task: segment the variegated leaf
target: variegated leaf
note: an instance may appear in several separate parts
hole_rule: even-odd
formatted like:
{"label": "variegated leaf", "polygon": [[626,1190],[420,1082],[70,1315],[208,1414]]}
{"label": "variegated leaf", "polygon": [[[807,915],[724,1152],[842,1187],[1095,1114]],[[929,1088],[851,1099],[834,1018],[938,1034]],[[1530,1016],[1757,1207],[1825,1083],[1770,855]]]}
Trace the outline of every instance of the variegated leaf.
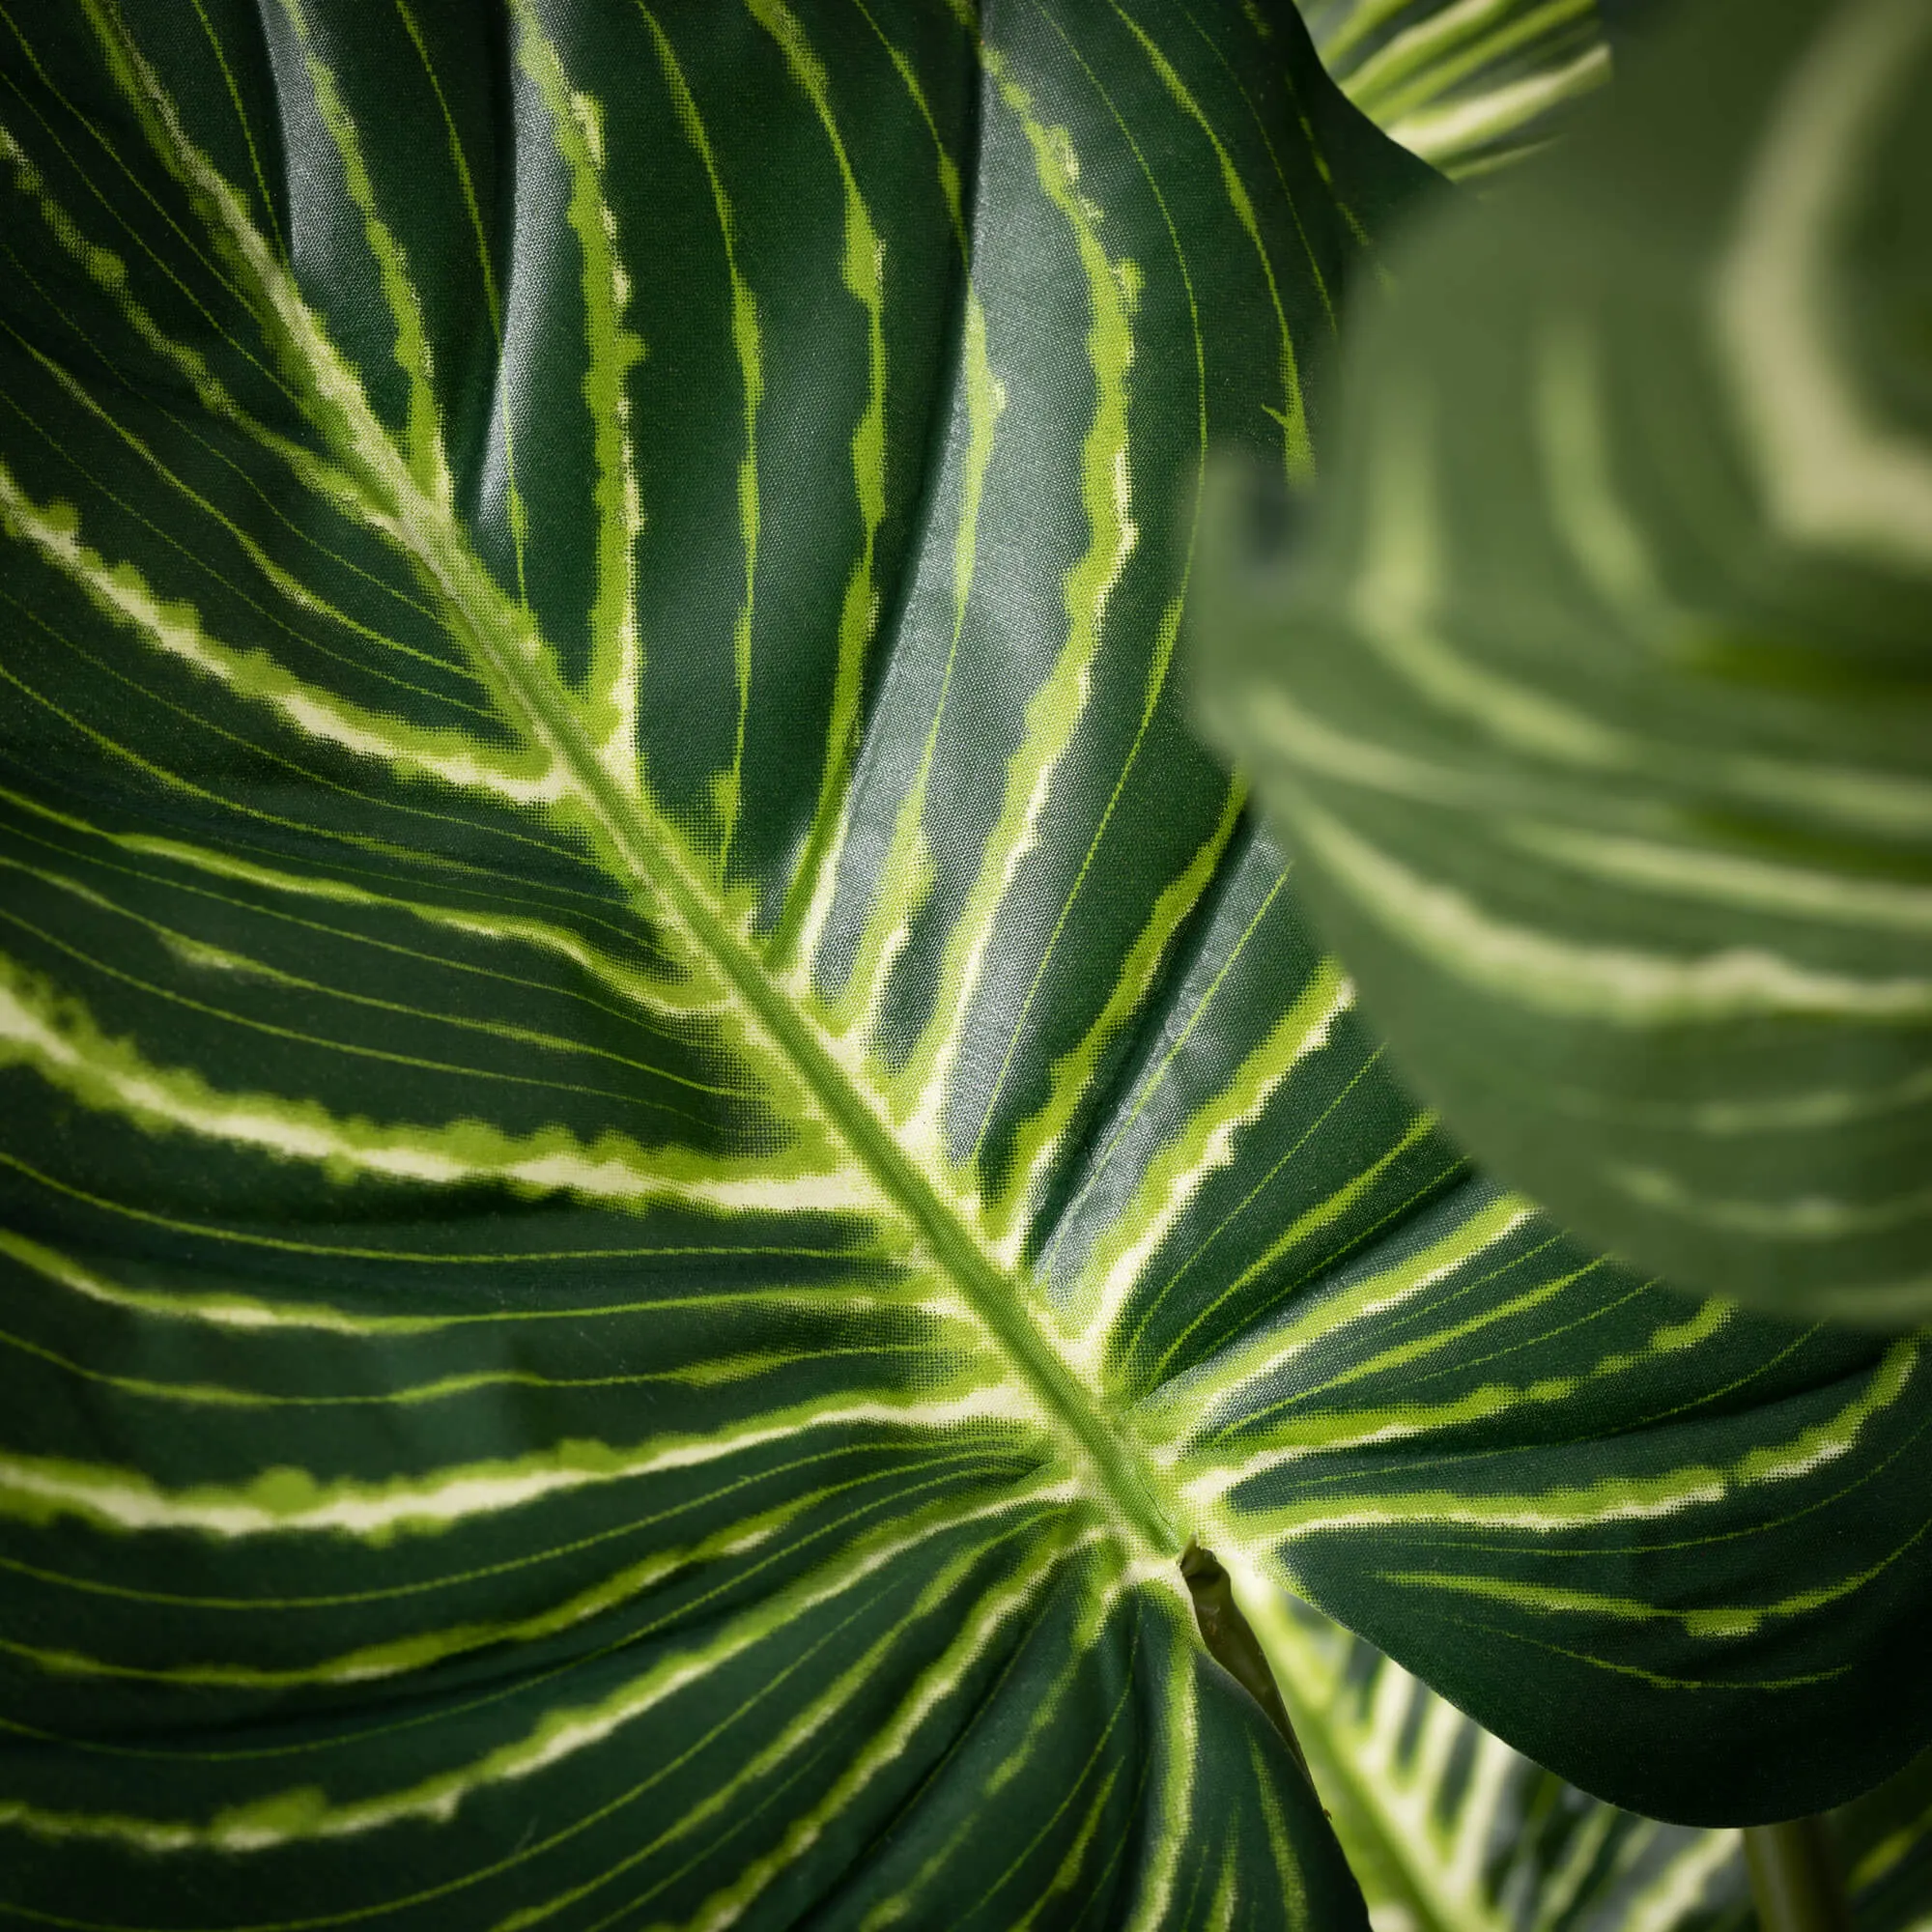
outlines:
{"label": "variegated leaf", "polygon": [[[1518,1754],[1398,1665],[1303,1604],[1276,1596],[1263,1601],[1257,1621],[1313,1758],[1318,1786],[1366,1894],[1374,1932],[1751,1932],[1759,1920],[1739,1830],[1666,1825],[1596,1801]],[[1825,1831],[1856,1932],[1919,1932],[1932,1921],[1932,1754],[1925,1754],[1889,1782],[1825,1817]]]}
{"label": "variegated leaf", "polygon": [[1324,512],[1293,565],[1252,569],[1226,605],[1221,691],[1229,737],[1247,748],[1310,866],[1305,883],[1406,1067],[1483,1157],[1587,1235],[1689,1287],[1783,1308],[1902,1324],[1932,1310],[1932,799],[1926,635],[1932,612],[1932,359],[1924,328],[1932,15],[1918,0],[1719,0],[1659,36],[1596,128],[1547,166],[1431,230],[1396,272],[1402,290],[1358,339],[1350,422]]}
{"label": "variegated leaf", "polygon": [[[0,121],[9,205],[0,354],[5,619],[4,1310],[0,1330],[0,1916],[65,1926],[1347,1925],[1361,1908],[1291,1756],[1195,1640],[1175,1559],[1188,1532],[1338,1603],[1374,1596],[1411,1654],[1473,1621],[1498,1634],[1458,1692],[1582,1776],[1650,1793],[1658,1724],[1679,1740],[1660,1804],[1733,1780],[1740,1805],[1815,1803],[1903,1752],[1900,1660],[1920,1596],[1902,1450],[1932,1417],[1916,1355],[1696,1311],[1584,1253],[1478,1179],[1391,1080],[1232,781],[1190,739],[1172,676],[1209,438],[1305,474],[1321,417],[1304,386],[1366,242],[1420,174],[1328,89],[1292,16],[1106,1],[968,15],[918,5],[288,0],[7,6]],[[1764,1732],[1830,1710],[1816,1760],[1753,1779]]]}
{"label": "variegated leaf", "polygon": [[1455,179],[1486,175],[1544,147],[1573,108],[1609,78],[1610,56],[1601,0],[1302,0],[1302,11],[1326,68],[1355,104],[1403,144]]}
{"label": "variegated leaf", "polygon": [[1260,1620],[1267,1649],[1313,1755],[1316,1781],[1368,1900],[1374,1932],[1743,1932],[1752,1920],[1739,1831],[1662,1824],[1592,1799],[1515,1751],[1374,1648],[1293,1599],[1265,1598]]}

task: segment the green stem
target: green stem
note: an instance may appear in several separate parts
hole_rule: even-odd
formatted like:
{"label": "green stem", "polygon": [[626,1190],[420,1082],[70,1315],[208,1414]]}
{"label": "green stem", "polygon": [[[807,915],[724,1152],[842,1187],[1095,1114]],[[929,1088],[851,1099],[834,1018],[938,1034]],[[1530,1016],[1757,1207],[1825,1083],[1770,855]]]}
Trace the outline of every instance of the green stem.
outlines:
{"label": "green stem", "polygon": [[1776,1824],[1747,1828],[1742,1836],[1760,1932],[1851,1932],[1851,1917],[1846,1891],[1835,1853],[1821,1817],[1806,1817]]}

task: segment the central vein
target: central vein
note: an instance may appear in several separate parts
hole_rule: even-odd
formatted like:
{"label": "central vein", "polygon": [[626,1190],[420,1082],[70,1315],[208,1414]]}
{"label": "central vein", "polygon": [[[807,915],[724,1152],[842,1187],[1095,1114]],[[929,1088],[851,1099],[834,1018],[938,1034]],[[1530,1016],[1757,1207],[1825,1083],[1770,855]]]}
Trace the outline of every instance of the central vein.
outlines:
{"label": "central vein", "polygon": [[664,901],[748,1009],[777,1054],[795,1070],[832,1125],[885,1197],[898,1205],[1000,1347],[1009,1367],[1032,1391],[1073,1463],[1091,1472],[1120,1519],[1155,1555],[1174,1558],[1182,1547],[1172,1492],[1144,1450],[1074,1373],[1030,1306],[1024,1286],[992,1259],[951,1201],[916,1162],[746,938],[733,928],[694,871],[681,863],[681,839],[643,804],[625,793],[595,754],[567,694],[540,660],[505,641],[492,616],[497,588],[465,549],[460,560],[431,542],[416,552],[447,600],[461,639],[514,714],[513,722],[567,771],[610,841],[638,881]]}
{"label": "central vein", "polygon": [[[1111,1503],[1117,1526],[1162,1558],[1179,1553],[1172,1492],[1140,1444],[1071,1369],[1036,1314],[1022,1282],[990,1256],[956,1207],[915,1160],[742,932],[734,929],[704,880],[683,862],[684,842],[643,801],[623,789],[598,756],[576,705],[533,634],[528,612],[504,594],[469,544],[452,510],[446,462],[433,466],[445,487],[435,496],[370,404],[366,389],[232,186],[185,134],[178,111],[145,59],[111,14],[95,20],[173,172],[205,202],[239,273],[251,283],[258,319],[300,375],[298,400],[343,468],[340,480],[358,479],[372,520],[411,555],[448,611],[450,628],[494,691],[509,722],[569,776],[626,871],[666,905],[734,993],[777,1057],[790,1066],[884,1197],[897,1204],[1000,1348],[1009,1370],[1031,1390],[1068,1462]],[[398,247],[371,206],[364,206],[365,226],[385,251]]]}

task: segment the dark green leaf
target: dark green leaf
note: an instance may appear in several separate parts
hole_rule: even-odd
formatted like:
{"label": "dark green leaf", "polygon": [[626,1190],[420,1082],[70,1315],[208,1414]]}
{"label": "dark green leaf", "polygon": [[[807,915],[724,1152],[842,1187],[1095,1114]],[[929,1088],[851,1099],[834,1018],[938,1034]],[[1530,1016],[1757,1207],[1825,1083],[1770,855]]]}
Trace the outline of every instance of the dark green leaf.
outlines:
{"label": "dark green leaf", "polygon": [[[1739,1831],[1667,1825],[1604,1804],[1518,1754],[1394,1663],[1302,1604],[1265,1598],[1256,1616],[1276,1673],[1287,1688],[1299,1732],[1315,1750],[1315,1778],[1368,1899],[1376,1932],[1746,1932],[1756,1923]],[[1932,1754],[1925,1755],[1882,1786],[1824,1817],[1825,1832],[1857,1932],[1921,1932],[1932,1919]],[[1806,1740],[1794,1735],[1787,1747],[1802,1752]]]}
{"label": "dark green leaf", "polygon": [[1458,1691],[1578,1776],[1677,1804],[1754,1762],[1771,1728],[1816,1723],[1819,1753],[1739,1802],[1815,1804],[1903,1755],[1921,1567],[1912,1550],[1869,1580],[1918,1501],[1897,1453],[1932,1417],[1915,1356],[1684,1309],[1482,1184],[1389,1076],[1232,781],[1192,741],[1170,676],[1208,439],[1303,474],[1322,417],[1305,389],[1369,238],[1422,174],[1328,89],[1293,16],[1094,2],[967,17],[921,6],[302,4],[8,5],[0,90],[9,208],[0,327],[5,577],[0,1401],[0,1911],[16,1922],[146,1926],[1137,1925],[1358,1924],[1360,1904],[1284,1743],[1199,1645],[1177,1556],[1195,1532],[1243,1576],[1294,1577],[1433,1662],[1472,1620],[1499,1632]]}
{"label": "dark green leaf", "polygon": [[1316,1782],[1368,1899],[1376,1932],[1743,1932],[1751,1914],[1737,1831],[1663,1824],[1594,1800],[1518,1753],[1395,1663],[1304,1605],[1279,1598],[1266,1600],[1256,1620],[1313,1757]]}

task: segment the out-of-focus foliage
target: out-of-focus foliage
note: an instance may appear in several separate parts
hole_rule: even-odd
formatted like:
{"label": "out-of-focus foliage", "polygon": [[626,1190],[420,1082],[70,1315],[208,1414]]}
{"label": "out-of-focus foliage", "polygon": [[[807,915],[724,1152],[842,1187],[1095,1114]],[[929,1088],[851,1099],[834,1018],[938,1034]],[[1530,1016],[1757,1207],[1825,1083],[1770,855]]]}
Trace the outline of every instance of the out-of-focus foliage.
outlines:
{"label": "out-of-focus foliage", "polygon": [[1598,0],[1301,0],[1302,11],[1326,67],[1354,103],[1396,139],[1453,178],[1483,177],[1537,150],[1550,140],[1572,109],[1609,78],[1611,62]]}
{"label": "out-of-focus foliage", "polygon": [[1706,0],[1638,46],[1605,110],[1546,160],[1431,222],[1393,266],[1394,297],[1361,307],[1338,454],[1293,553],[1231,558],[1211,621],[1214,711],[1280,817],[1309,895],[1405,1071],[1492,1166],[1572,1227],[1685,1289],[1798,1312],[1901,1324],[1932,1311],[1932,339],[1926,325],[1932,242],[1932,11],[1919,0]]}

